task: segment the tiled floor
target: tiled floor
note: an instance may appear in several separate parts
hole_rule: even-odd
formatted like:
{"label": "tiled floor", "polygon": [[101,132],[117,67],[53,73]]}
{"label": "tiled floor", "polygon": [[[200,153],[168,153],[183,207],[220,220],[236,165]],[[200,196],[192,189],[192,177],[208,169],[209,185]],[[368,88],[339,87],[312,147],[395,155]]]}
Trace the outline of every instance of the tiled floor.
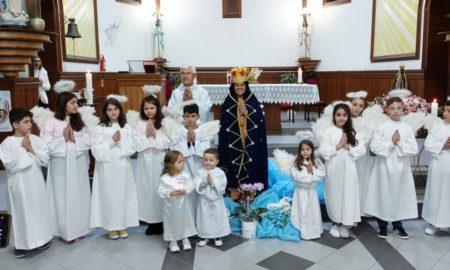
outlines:
{"label": "tiled floor", "polygon": [[[204,270],[241,269],[255,270],[260,269],[286,270],[317,269],[325,270],[342,269],[450,269],[450,235],[445,230],[436,236],[426,236],[423,231],[426,225],[422,220],[404,221],[404,226],[411,236],[410,240],[402,240],[391,232],[387,241],[376,237],[375,223],[362,223],[355,229],[349,239],[334,239],[326,231],[320,240],[295,242],[282,241],[278,239],[244,239],[232,234],[224,239],[224,247],[216,247],[212,244],[205,247],[195,247],[191,250],[174,254],[167,250],[167,243],[163,241],[161,236],[148,236],[144,234],[145,227],[132,228],[128,239],[108,240],[101,229],[94,231],[78,243],[67,245],[55,239],[48,250],[23,259],[13,259],[11,247],[0,250],[0,269],[30,269],[55,270],[59,269],[82,270],[106,269],[111,270],[132,269],[136,270],[153,269],[171,269],[175,270],[190,269]],[[329,229],[330,223],[324,223],[325,229]]]}

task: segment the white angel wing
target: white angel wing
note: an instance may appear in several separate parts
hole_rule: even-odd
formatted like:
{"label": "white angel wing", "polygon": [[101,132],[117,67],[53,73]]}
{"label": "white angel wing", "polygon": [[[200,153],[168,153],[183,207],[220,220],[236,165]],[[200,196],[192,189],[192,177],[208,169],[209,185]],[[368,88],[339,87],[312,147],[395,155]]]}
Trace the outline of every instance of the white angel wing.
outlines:
{"label": "white angel wing", "polygon": [[295,160],[296,156],[289,153],[284,150],[278,149],[278,148],[273,151],[273,153],[276,163],[280,168],[280,170],[284,173],[288,175],[291,175],[291,170],[294,165]]}
{"label": "white angel wing", "polygon": [[210,121],[200,125],[198,129],[203,131],[207,133],[211,140],[213,140],[215,136],[219,133],[220,129],[220,121],[218,120],[213,120],[215,121]]}
{"label": "white angel wing", "polygon": [[84,122],[89,133],[93,133],[95,128],[99,123],[99,116],[98,118],[95,114],[95,108],[90,106],[83,106],[79,108],[78,107],[78,112],[79,112],[83,121]]}
{"label": "white angel wing", "polygon": [[33,121],[35,122],[39,129],[42,129],[48,120],[52,119],[54,116],[54,112],[51,111],[41,107],[35,106],[30,110],[33,114]]}
{"label": "white angel wing", "polygon": [[132,110],[128,110],[126,114],[127,122],[134,128],[137,124],[140,119],[140,113],[138,111]]}
{"label": "white angel wing", "polygon": [[178,112],[174,107],[170,107],[170,108],[166,106],[165,105],[162,109],[162,112],[164,116],[169,118],[176,119],[178,118]]}
{"label": "white angel wing", "polygon": [[436,116],[433,116],[428,114],[426,117],[424,128],[428,130],[429,131],[435,127],[437,125],[443,123],[443,120],[440,118]]}
{"label": "white angel wing", "polygon": [[173,119],[169,117],[164,117],[161,124],[164,131],[170,139],[179,129],[181,129],[183,126]]}
{"label": "white angel wing", "polygon": [[[366,108],[363,112],[362,115],[362,121],[360,121],[355,125],[355,129],[357,133],[362,133],[364,138],[366,142],[369,142],[373,132],[380,124],[388,120],[389,118],[385,113],[384,115],[383,111],[382,107],[378,105],[374,105],[374,106]],[[359,121],[354,121],[357,122]]]}
{"label": "white angel wing", "polygon": [[402,121],[411,127],[415,134],[420,128],[422,128],[425,124],[426,120],[426,116],[424,112],[418,112],[414,113],[410,113],[402,117]]}

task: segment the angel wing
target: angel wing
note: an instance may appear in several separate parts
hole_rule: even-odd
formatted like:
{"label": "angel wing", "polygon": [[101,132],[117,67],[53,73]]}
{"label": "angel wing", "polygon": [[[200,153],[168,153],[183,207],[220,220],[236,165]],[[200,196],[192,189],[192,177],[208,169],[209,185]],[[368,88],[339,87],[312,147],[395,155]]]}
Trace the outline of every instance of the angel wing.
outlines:
{"label": "angel wing", "polygon": [[276,163],[280,168],[280,170],[284,173],[288,175],[291,175],[291,170],[294,165],[295,160],[296,156],[289,153],[284,150],[278,149],[278,148],[273,151],[273,153]]}
{"label": "angel wing", "polygon": [[138,111],[132,110],[128,110],[126,114],[127,122],[134,128],[137,124],[140,119],[140,113]]}
{"label": "angel wing", "polygon": [[414,113],[409,113],[406,115],[402,117],[402,121],[411,127],[415,134],[420,128],[422,128],[425,124],[426,120],[426,116],[424,112],[416,112]]}
{"label": "angel wing", "polygon": [[79,112],[83,121],[84,122],[89,133],[93,133],[95,128],[99,123],[99,119],[95,114],[95,108],[90,106],[83,106],[79,108],[78,107],[78,112]]}
{"label": "angel wing", "polygon": [[172,118],[168,117],[164,117],[161,124],[164,131],[169,138],[171,138],[177,131],[183,127],[183,126],[176,121]]}
{"label": "angel wing", "polygon": [[443,121],[440,117],[434,116],[428,114],[426,117],[424,128],[428,130],[429,131],[435,127],[437,125],[444,122]]}
{"label": "angel wing", "polygon": [[167,118],[177,119],[179,114],[177,110],[173,107],[169,107],[165,106],[162,109],[162,111],[163,115]]}
{"label": "angel wing", "polygon": [[373,132],[380,124],[388,120],[389,118],[383,111],[382,107],[378,105],[374,105],[365,109],[362,114],[361,121],[355,121],[356,124],[355,127],[356,132],[363,134],[363,137],[366,142],[369,142]]}
{"label": "angel wing", "polygon": [[42,129],[48,120],[52,119],[54,116],[54,112],[51,111],[41,107],[35,106],[30,110],[33,114],[33,121],[35,122],[39,129]]}
{"label": "angel wing", "polygon": [[215,121],[210,121],[200,125],[198,129],[203,131],[207,133],[211,140],[213,140],[215,136],[219,133],[220,127],[220,121],[218,120],[213,120]]}

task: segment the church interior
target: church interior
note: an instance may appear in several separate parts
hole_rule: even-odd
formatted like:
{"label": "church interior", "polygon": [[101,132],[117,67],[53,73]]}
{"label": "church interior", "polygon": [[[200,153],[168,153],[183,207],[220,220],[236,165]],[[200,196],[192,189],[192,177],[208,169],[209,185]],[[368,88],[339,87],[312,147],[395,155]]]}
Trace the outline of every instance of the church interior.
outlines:
{"label": "church interior", "polygon": [[[110,94],[126,96],[128,101],[122,104],[123,111],[139,111],[146,93],[141,90],[147,85],[158,87],[157,99],[162,106],[168,105],[172,95],[183,81],[180,71],[187,65],[194,68],[194,84],[207,90],[210,101],[209,120],[220,120],[223,116],[222,106],[235,76],[231,72],[234,67],[248,67],[248,85],[261,104],[265,126],[269,167],[269,186],[273,183],[271,169],[276,160],[277,149],[296,156],[300,140],[299,132],[316,131],[333,102],[347,100],[349,92],[366,91],[365,102],[369,107],[384,98],[391,90],[404,89],[428,106],[415,135],[419,152],[410,158],[419,217],[403,221],[403,226],[409,234],[409,240],[400,239],[395,233],[389,233],[386,239],[379,239],[376,217],[363,216],[358,225],[349,230],[349,237],[335,238],[329,233],[334,227],[322,198],[320,205],[324,231],[320,238],[311,240],[283,238],[279,235],[244,237],[237,231],[223,238],[223,245],[197,246],[199,239],[191,236],[192,250],[172,253],[161,235],[145,235],[146,223],[128,229],[128,239],[110,240],[103,228],[93,228],[81,241],[68,244],[54,238],[49,249],[31,253],[22,259],[13,258],[14,234],[12,230],[9,196],[8,171],[0,164],[0,269],[44,269],[48,270],[109,269],[199,269],[314,269],[318,270],[345,269],[450,269],[450,228],[440,229],[433,236],[424,232],[428,224],[422,217],[429,165],[435,156],[425,149],[428,115],[441,118],[450,99],[450,1],[446,0],[200,0],[0,0],[0,113],[0,138],[1,143],[14,133],[7,117],[10,110],[16,108],[30,109],[42,104],[40,69],[35,69],[35,59],[39,59],[48,76],[49,88],[44,90],[46,110],[55,111],[59,94],[53,88],[58,81],[74,81],[73,91],[80,107],[93,107],[95,116],[100,117],[104,103]],[[91,184],[95,160],[92,154],[89,169]],[[31,133],[39,136],[40,129],[35,124]],[[134,169],[137,165],[137,155],[132,155],[131,160]],[[216,147],[220,140],[216,137],[211,144]],[[44,176],[50,173],[43,167]]]}

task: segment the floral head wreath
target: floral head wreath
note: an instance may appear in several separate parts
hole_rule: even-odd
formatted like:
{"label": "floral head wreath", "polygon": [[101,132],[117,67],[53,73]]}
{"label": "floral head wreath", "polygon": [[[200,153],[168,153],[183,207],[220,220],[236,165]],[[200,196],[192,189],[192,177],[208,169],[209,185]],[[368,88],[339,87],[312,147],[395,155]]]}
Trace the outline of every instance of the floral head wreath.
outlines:
{"label": "floral head wreath", "polygon": [[144,85],[143,88],[144,93],[148,95],[151,95],[156,98],[158,97],[155,95],[161,91],[161,86],[157,85]]}
{"label": "floral head wreath", "polygon": [[405,98],[411,96],[411,91],[407,89],[393,89],[395,90],[391,90],[388,94],[390,97],[394,97]]}
{"label": "floral head wreath", "polygon": [[53,88],[55,92],[59,94],[63,92],[69,92],[73,91],[76,85],[76,84],[74,81],[70,80],[58,80],[60,81],[56,82]]}
{"label": "floral head wreath", "polygon": [[361,90],[360,91],[352,92],[350,92],[346,94],[347,98],[352,99],[356,99],[354,98],[360,99],[364,99],[366,98],[368,94],[367,91]]}
{"label": "floral head wreath", "polygon": [[109,94],[107,97],[107,99],[116,99],[119,103],[123,103],[122,104],[127,102],[128,100],[128,98],[126,96],[122,95]]}

